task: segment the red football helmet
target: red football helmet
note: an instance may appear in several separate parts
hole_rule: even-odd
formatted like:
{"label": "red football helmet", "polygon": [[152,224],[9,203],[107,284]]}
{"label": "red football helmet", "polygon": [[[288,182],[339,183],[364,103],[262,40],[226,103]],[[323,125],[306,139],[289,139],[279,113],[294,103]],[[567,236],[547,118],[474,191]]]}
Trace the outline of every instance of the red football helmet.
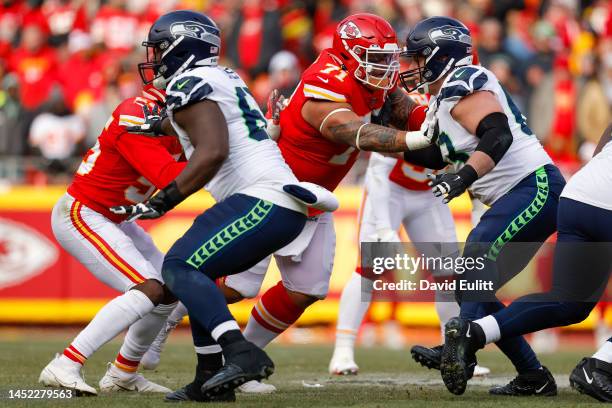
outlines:
{"label": "red football helmet", "polygon": [[333,40],[333,49],[336,55],[341,58],[346,69],[360,81],[373,87],[383,89],[391,89],[397,82],[399,70],[399,56],[400,52],[395,31],[387,21],[377,15],[366,13],[358,13],[347,17],[338,24]]}

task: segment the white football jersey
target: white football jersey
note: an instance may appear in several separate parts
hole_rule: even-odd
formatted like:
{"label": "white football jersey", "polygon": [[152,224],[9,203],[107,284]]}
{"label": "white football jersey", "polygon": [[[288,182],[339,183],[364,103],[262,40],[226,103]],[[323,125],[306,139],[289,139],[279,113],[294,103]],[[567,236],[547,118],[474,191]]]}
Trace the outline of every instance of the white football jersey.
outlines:
{"label": "white football jersey", "polygon": [[609,141],[599,153],[594,157],[581,169],[571,177],[560,196],[608,210],[612,210],[612,141]]}
{"label": "white football jersey", "polygon": [[243,80],[231,69],[220,66],[206,66],[187,71],[173,79],[167,86],[167,103],[168,115],[179,137],[187,158],[191,156],[194,149],[186,132],[173,121],[173,111],[203,100],[210,100],[216,102],[224,115],[229,130],[229,154],[216,175],[205,187],[218,202],[235,193],[240,193],[266,200],[278,205],[304,213],[304,207],[281,189],[283,185],[298,181],[284,160],[276,143],[269,138],[266,129],[266,120]]}
{"label": "white football jersey", "polygon": [[453,166],[455,171],[460,169],[475,150],[480,139],[466,131],[451,115],[451,111],[460,99],[476,91],[489,91],[495,95],[507,116],[513,137],[513,141],[508,151],[492,170],[472,184],[470,190],[474,196],[484,203],[490,206],[524,178],[543,165],[552,163],[551,159],[526,123],[526,119],[500,84],[493,73],[481,66],[470,65],[456,68],[446,78],[438,95],[432,97],[429,103],[428,120],[437,120],[439,132],[437,141],[445,161]]}

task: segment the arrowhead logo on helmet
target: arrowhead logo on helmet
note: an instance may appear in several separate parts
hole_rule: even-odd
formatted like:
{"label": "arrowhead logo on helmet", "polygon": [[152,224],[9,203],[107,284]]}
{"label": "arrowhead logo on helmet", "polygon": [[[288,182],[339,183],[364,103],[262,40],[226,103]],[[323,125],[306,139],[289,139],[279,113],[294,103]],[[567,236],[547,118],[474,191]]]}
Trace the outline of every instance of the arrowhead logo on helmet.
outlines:
{"label": "arrowhead logo on helmet", "polygon": [[342,39],[353,39],[360,38],[362,35],[360,30],[354,22],[350,21],[341,26],[339,32]]}

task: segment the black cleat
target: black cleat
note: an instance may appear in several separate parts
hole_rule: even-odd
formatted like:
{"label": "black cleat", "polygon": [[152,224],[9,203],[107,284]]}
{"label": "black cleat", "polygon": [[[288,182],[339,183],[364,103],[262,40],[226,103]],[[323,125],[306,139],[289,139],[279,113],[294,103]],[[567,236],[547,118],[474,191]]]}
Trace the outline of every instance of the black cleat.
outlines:
{"label": "black cleat", "polygon": [[512,396],[553,396],[557,395],[557,388],[555,380],[551,373],[546,367],[542,366],[542,369],[533,370],[520,374],[506,385],[493,387],[488,392],[493,395]]}
{"label": "black cleat", "polygon": [[445,385],[450,392],[456,395],[462,395],[465,391],[467,385],[467,381],[472,377],[476,363],[475,350],[477,349],[472,343],[475,334],[470,321],[456,317],[449,320],[445,326],[445,342],[442,353],[440,365],[441,376]]}
{"label": "black cleat", "polygon": [[224,348],[223,352],[225,359],[225,365],[211,378],[202,385],[201,392],[205,395],[210,397],[231,391],[248,381],[254,380],[258,381],[269,377],[274,371],[274,365],[272,361],[264,351],[250,342],[246,341],[241,341],[232,344]]}
{"label": "black cleat", "polygon": [[429,369],[440,370],[440,364],[443,347],[443,345],[440,345],[430,348],[418,345],[416,345],[411,348],[411,355],[414,361]]}
{"label": "black cleat", "polygon": [[570,376],[570,385],[579,392],[590,396],[602,402],[612,402],[612,364],[591,357],[582,359],[572,372]]}
{"label": "black cleat", "polygon": [[204,402],[234,402],[236,399],[234,391],[232,390],[217,396],[212,397],[208,397],[202,393],[201,388],[202,384],[213,376],[213,372],[209,371],[205,371],[198,376],[197,374],[196,379],[192,382],[181,388],[173,392],[166,394],[164,400],[166,402],[185,402],[189,401]]}

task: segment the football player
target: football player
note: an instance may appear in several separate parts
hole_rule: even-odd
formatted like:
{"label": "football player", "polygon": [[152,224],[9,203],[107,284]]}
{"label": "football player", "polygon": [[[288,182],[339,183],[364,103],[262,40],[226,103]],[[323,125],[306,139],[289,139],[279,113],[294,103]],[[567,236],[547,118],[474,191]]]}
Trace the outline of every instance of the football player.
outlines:
{"label": "football player", "polygon": [[[462,257],[484,260],[482,268],[471,268],[458,278],[473,285],[477,281],[494,282],[495,290],[524,268],[544,241],[555,232],[558,200],[565,181],[527,124],[525,118],[491,72],[483,67],[472,64],[472,40],[467,26],[456,20],[445,17],[432,17],[419,22],[407,36],[405,55],[412,63],[413,68],[401,73],[400,78],[406,90],[420,89],[432,95],[427,113],[425,134],[433,143],[421,151],[405,153],[406,160],[437,170],[451,164],[458,171],[430,176],[434,195],[441,196],[446,203],[467,190],[489,207],[468,237]],[[525,340],[519,336],[504,338],[495,344],[511,359],[519,375],[507,385],[493,388],[490,392],[497,395],[555,395],[557,391],[554,379],[548,370],[542,366]],[[444,382],[451,393],[462,394],[476,364],[474,357],[461,368],[465,375],[459,377],[448,346],[442,351],[439,347],[433,349],[419,348],[417,361],[431,367],[440,366]],[[457,292],[461,319],[474,320],[504,309],[504,305],[495,298],[495,291],[478,290],[464,291]],[[445,329],[445,343],[453,342],[458,329],[455,320],[450,320]],[[530,243],[517,251],[516,242]]]}
{"label": "football player", "polygon": [[[474,321],[455,318],[447,324],[447,343],[444,347],[442,373],[454,383],[462,384],[466,379],[467,362],[472,360],[476,352],[487,344],[548,328],[557,327],[578,323],[587,318],[608,285],[612,263],[612,159],[612,124],[602,136],[593,158],[569,180],[561,195],[558,212],[558,233],[554,256],[552,289],[548,292],[528,295],[518,299],[505,308]],[[573,371],[570,377],[570,384],[578,390],[602,401],[612,402],[612,338],[591,358],[584,358]]]}
{"label": "football player", "polygon": [[183,10],[169,13],[158,18],[149,31],[148,39],[143,44],[147,50],[147,62],[138,65],[144,81],[166,87],[168,117],[182,144],[188,161],[184,171],[146,202],[135,206],[117,206],[113,211],[143,218],[158,218],[172,209],[190,195],[205,186],[218,203],[197,217],[193,224],[166,254],[162,269],[162,275],[168,287],[188,309],[198,359],[195,380],[187,386],[167,396],[167,400],[234,400],[234,388],[247,381],[267,377],[274,371],[274,365],[265,352],[245,339],[227,307],[225,298],[215,283],[216,278],[245,271],[295,239],[306,223],[307,204],[318,206],[320,196],[323,210],[334,210],[338,203],[330,192],[310,183],[299,183],[285,162],[275,142],[270,139],[266,131],[266,121],[244,82],[233,70],[218,65],[221,38],[219,30],[213,20],[200,13]]}
{"label": "football player", "polygon": [[[334,190],[353,165],[360,150],[387,152],[401,152],[423,146],[427,143],[419,132],[406,132],[407,125],[417,106],[396,84],[399,68],[399,50],[395,33],[389,23],[375,15],[363,13],[349,16],[338,24],[331,48],[324,50],[310,67],[306,69],[286,108],[280,114],[280,133],[278,144],[285,159],[299,180],[313,182]],[[287,249],[274,255],[283,280],[264,293],[253,309],[244,336],[263,348],[297,320],[308,306],[327,295],[335,250],[335,233],[331,213],[312,213],[302,234]],[[267,262],[246,272],[226,278],[224,285],[245,297],[255,296],[258,292],[268,266]],[[389,107],[389,121],[396,129],[370,123],[371,112],[381,109],[386,100]]]}
{"label": "football player", "polygon": [[[349,16],[338,24],[332,48],[323,51],[318,58],[304,73],[286,108],[280,114],[280,130],[278,145],[285,161],[300,181],[315,183],[331,190],[335,189],[354,163],[360,150],[388,152],[400,152],[425,146],[429,143],[422,133],[405,131],[412,112],[417,106],[396,84],[399,72],[399,51],[396,35],[389,23],[375,15],[363,13]],[[311,211],[303,231],[291,244],[275,252],[275,258],[283,279],[263,295],[253,310],[244,333],[246,339],[263,348],[296,321],[309,305],[326,296],[333,264],[335,245],[335,234],[331,212]],[[221,286],[230,301],[257,296],[270,261],[268,257],[247,271],[226,277]],[[390,122],[396,129],[369,123],[371,112],[381,108],[388,98]],[[219,361],[218,350],[199,348],[198,357],[200,361]]]}
{"label": "football player", "polygon": [[126,128],[145,123],[146,116],[155,116],[166,100],[164,93],[149,85],[141,96],[124,100],[113,112],[93,147],[86,153],[67,191],[54,206],[51,219],[53,232],[60,245],[80,262],[103,283],[122,293],[105,305],[64,351],[49,363],[41,372],[39,380],[44,385],[74,389],[79,394],[97,395],[96,389],[85,383],[80,371],[86,360],[103,345],[129,327],[121,349],[99,384],[101,391],[128,390],[142,392],[168,392],[167,388],[151,382],[137,373],[139,361],[163,325],[177,301],[164,287],[161,275],[162,253],[156,248],[149,235],[135,223],[126,222],[126,216],[112,213],[108,208],[118,203],[127,205],[141,202],[149,198],[157,188],[163,188],[183,170],[185,162],[177,162],[183,151],[176,137],[164,136],[155,139],[147,136],[129,133]]}

